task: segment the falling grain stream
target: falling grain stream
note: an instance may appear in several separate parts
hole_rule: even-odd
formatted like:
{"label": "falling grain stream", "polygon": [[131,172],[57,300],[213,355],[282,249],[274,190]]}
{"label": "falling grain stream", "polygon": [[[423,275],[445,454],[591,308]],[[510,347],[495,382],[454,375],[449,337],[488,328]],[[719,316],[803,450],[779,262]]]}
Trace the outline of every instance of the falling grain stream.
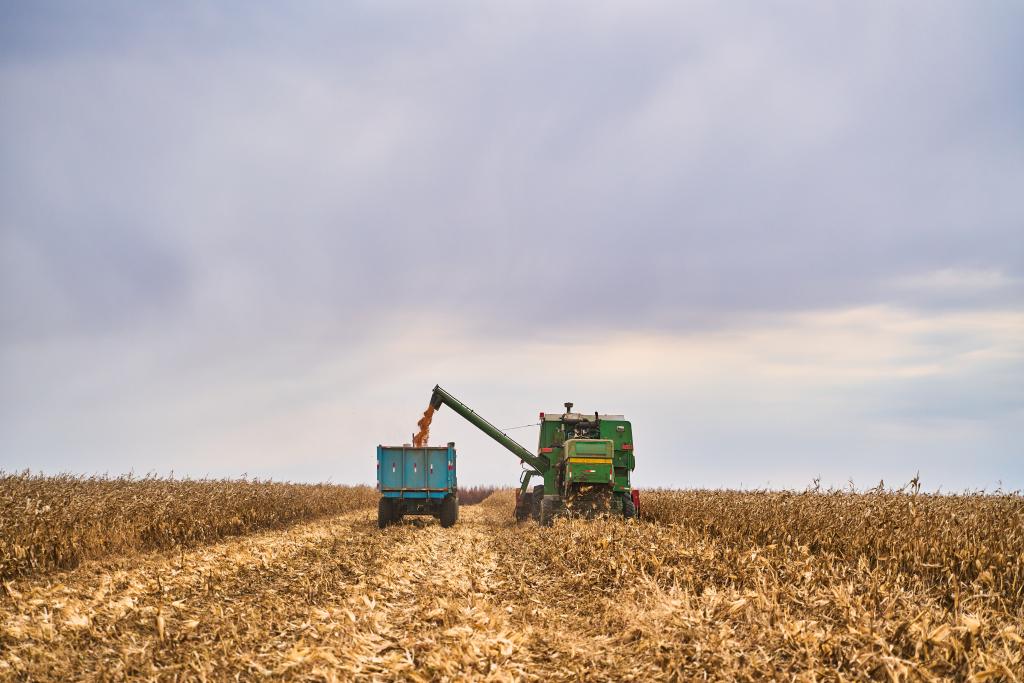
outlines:
{"label": "falling grain stream", "polygon": [[418,431],[413,437],[413,445],[418,448],[424,447],[428,445],[430,427],[432,422],[432,418],[435,410],[433,405],[428,405],[427,409],[424,411],[423,415],[417,423]]}

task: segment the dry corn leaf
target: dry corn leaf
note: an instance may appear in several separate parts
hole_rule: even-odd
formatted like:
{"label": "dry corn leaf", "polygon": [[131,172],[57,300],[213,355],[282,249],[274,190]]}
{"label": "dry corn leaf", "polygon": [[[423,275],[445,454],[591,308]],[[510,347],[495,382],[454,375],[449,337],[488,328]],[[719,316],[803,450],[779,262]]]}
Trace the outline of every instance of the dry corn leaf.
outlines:
{"label": "dry corn leaf", "polygon": [[[16,600],[7,582],[0,594],[0,675],[29,680],[102,679],[113,662],[127,662],[124,679],[248,680],[258,676],[287,680],[699,680],[710,670],[721,680],[862,680],[892,677],[909,680],[1011,679],[1022,667],[1018,627],[1024,563],[1020,496],[916,496],[911,519],[905,494],[802,493],[686,491],[644,492],[641,522],[560,520],[551,529],[511,520],[513,493],[501,491],[477,506],[464,508],[452,530],[413,516],[383,532],[375,528],[374,493],[214,482],[162,489],[159,481],[98,486],[126,510],[125,532],[133,530],[137,512],[119,496],[141,491],[139,515],[152,500],[170,501],[187,490],[192,519],[155,514],[152,534],[168,536],[209,524],[215,530],[167,553],[148,554],[128,540],[115,554],[65,574],[40,567],[19,575]],[[281,504],[312,511],[321,495],[347,495],[351,513],[256,534],[252,515],[269,521]],[[91,499],[71,482],[19,479],[15,487],[57,486],[61,496],[78,489],[84,506]],[[111,515],[84,544],[96,543],[118,526]],[[214,544],[225,518],[241,535]],[[74,614],[90,618],[89,626],[64,627]],[[951,606],[950,595],[971,612],[962,616]],[[61,506],[52,504],[48,519],[60,520]]]}
{"label": "dry corn leaf", "polygon": [[974,634],[978,632],[981,626],[981,620],[976,617],[969,615],[963,615],[961,618],[961,623],[964,629],[969,633]]}

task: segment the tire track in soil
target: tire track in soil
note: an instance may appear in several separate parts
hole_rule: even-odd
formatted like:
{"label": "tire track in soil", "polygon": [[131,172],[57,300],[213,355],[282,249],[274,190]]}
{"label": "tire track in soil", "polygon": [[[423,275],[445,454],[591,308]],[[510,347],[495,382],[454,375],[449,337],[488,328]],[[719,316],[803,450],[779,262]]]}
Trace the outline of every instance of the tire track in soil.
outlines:
{"label": "tire track in soil", "polygon": [[372,573],[376,559],[369,546],[361,544],[340,555],[341,541],[372,527],[369,512],[360,511],[333,518],[301,524],[287,529],[244,536],[179,553],[163,552],[87,562],[76,569],[8,582],[0,596],[0,680],[72,680],[84,678],[102,680],[222,680],[288,670],[287,648],[310,634],[311,611],[317,603],[349,594],[367,570]]}
{"label": "tire track in soil", "polygon": [[[417,680],[460,680],[468,678],[487,680],[649,680],[650,672],[633,672],[629,652],[635,645],[630,638],[608,635],[606,622],[595,621],[595,602],[605,605],[611,601],[597,594],[551,590],[560,583],[543,563],[529,564],[508,549],[551,542],[550,531],[533,523],[515,524],[508,510],[476,506],[461,509],[459,523],[447,530],[433,522],[413,521],[384,530],[389,550],[379,564],[381,574],[370,581],[359,619],[369,626],[371,647],[355,659],[355,670],[362,676],[396,677]],[[629,613],[628,598],[619,597],[615,614]]]}
{"label": "tire track in soil", "polygon": [[546,531],[533,524],[515,525],[504,509],[474,506],[463,508],[457,525],[443,530],[435,520],[412,517],[398,525],[379,531],[373,513],[365,510],[280,530],[250,535],[179,553],[157,553],[86,563],[74,570],[19,580],[0,593],[0,680],[250,680],[265,677],[305,681],[389,680],[557,680],[599,675],[604,668],[593,656],[611,643],[579,611],[571,596],[543,596],[543,567],[528,567],[507,552],[516,540],[540,544]]}
{"label": "tire track in soil", "polygon": [[[508,604],[514,605],[510,618],[516,630],[524,634],[524,650],[530,652],[529,678],[533,680],[606,681],[644,681],[664,679],[664,672],[659,667],[638,669],[633,654],[636,650],[635,635],[630,626],[631,617],[644,608],[631,593],[617,592],[610,598],[598,586],[588,585],[584,588],[543,560],[543,554],[524,553],[523,549],[566,543],[567,539],[557,534],[555,529],[540,527],[535,522],[517,523],[502,518],[490,520],[489,531],[499,568],[497,583],[501,585]],[[575,552],[571,545],[545,549],[556,554]]]}
{"label": "tire track in soil", "polygon": [[426,680],[475,678],[489,680],[519,680],[535,678],[527,671],[535,665],[535,658],[525,644],[530,638],[511,618],[518,606],[508,599],[492,539],[494,528],[483,509],[472,507],[461,509],[459,522],[451,529],[443,529],[435,522],[411,518],[380,533],[387,547],[377,575],[368,579],[365,593],[358,598],[356,618],[361,626],[357,637],[361,645],[351,662],[356,675]]}
{"label": "tire track in soil", "polygon": [[0,594],[0,680],[246,680],[270,675],[289,680],[331,681],[350,680],[536,679],[537,653],[528,646],[534,631],[521,621],[521,594],[502,572],[491,540],[500,527],[480,507],[468,507],[455,527],[443,530],[436,521],[411,518],[397,526],[378,531],[372,512],[360,511],[283,530],[250,535],[179,553],[164,552],[86,563],[76,569],[11,582]]}

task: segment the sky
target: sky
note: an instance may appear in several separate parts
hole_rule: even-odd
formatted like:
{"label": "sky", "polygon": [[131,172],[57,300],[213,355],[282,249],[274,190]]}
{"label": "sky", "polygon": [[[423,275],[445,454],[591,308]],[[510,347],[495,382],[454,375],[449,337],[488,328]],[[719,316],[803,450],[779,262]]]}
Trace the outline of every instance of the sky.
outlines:
{"label": "sky", "polygon": [[[538,411],[555,412],[568,400],[583,412],[622,413],[633,422],[639,487],[803,488],[818,478],[823,486],[901,486],[917,474],[928,491],[1024,488],[1024,41],[1024,5],[1018,2],[195,2],[38,1],[0,3],[0,470],[374,482],[375,446],[407,442],[437,383],[533,449]],[[519,462],[447,409],[435,417],[430,443],[457,442],[462,485],[516,483]]]}

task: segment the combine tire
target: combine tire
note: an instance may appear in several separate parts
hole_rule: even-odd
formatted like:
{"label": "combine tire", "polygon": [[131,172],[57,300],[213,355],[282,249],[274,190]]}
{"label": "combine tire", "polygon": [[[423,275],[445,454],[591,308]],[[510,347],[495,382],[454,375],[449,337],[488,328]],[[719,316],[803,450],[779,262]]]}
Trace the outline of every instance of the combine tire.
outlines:
{"label": "combine tire", "polygon": [[622,503],[623,517],[627,519],[636,518],[636,509],[633,501],[631,495],[624,495],[622,499]]}
{"label": "combine tire", "polygon": [[456,523],[458,516],[458,502],[456,497],[452,496],[447,496],[442,503],[439,517],[441,526],[448,529]]}
{"label": "combine tire", "polygon": [[533,505],[533,494],[528,492],[521,495],[520,498],[519,503],[515,509],[515,518],[517,522],[523,522],[531,516]]}
{"label": "combine tire", "polygon": [[540,503],[539,518],[538,522],[542,526],[552,526],[554,517],[556,511],[557,501],[546,499],[548,498],[543,498]]}
{"label": "combine tire", "polygon": [[540,511],[541,505],[544,495],[544,485],[538,485],[533,488],[532,505],[530,512],[530,516],[536,521],[540,521]]}
{"label": "combine tire", "polygon": [[393,516],[393,507],[390,500],[382,497],[379,501],[378,506],[378,527],[383,529],[394,521]]}

